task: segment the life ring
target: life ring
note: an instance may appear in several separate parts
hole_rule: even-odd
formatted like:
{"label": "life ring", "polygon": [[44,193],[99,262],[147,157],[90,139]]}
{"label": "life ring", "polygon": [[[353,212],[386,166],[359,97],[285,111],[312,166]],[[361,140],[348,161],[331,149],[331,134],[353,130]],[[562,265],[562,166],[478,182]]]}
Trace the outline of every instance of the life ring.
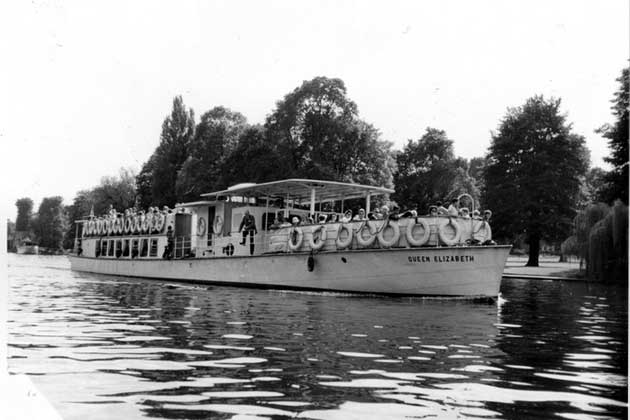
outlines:
{"label": "life ring", "polygon": [[95,221],[91,220],[88,223],[88,227],[87,232],[90,236],[94,234]]}
{"label": "life ring", "polygon": [[113,220],[109,218],[106,221],[106,231],[108,235],[111,235],[113,232]]}
{"label": "life ring", "polygon": [[[454,223],[451,221],[448,223],[438,226],[438,236],[441,242],[446,245],[451,246],[458,244],[461,232],[461,228],[457,222]],[[447,238],[446,227],[448,226],[452,226],[454,230],[454,234],[452,238]]]}
{"label": "life ring", "polygon": [[[368,247],[372,245],[376,239],[376,234],[371,226],[369,221],[365,221],[361,226],[356,233],[356,236],[358,244],[364,247]],[[369,235],[367,239],[363,236],[363,232],[366,227],[368,228]]]}
{"label": "life ring", "polygon": [[144,215],[142,216],[141,217],[141,230],[144,234],[145,233],[149,232],[150,226],[150,221],[148,215]]}
{"label": "life ring", "polygon": [[289,231],[288,240],[288,245],[291,251],[297,251],[300,247],[302,245],[303,239],[303,233],[302,229],[298,227],[294,227]]}
{"label": "life ring", "polygon": [[100,236],[102,233],[102,221],[99,217],[96,222],[96,233]]}
{"label": "life ring", "polygon": [[197,225],[197,235],[200,236],[204,236],[206,233],[206,222],[204,218],[203,217],[199,217]]}
{"label": "life ring", "polygon": [[[391,221],[387,220],[382,228],[377,235],[379,243],[383,248],[389,248],[395,245],[398,241],[400,237],[400,228],[398,223]],[[393,237],[389,240],[385,240],[384,233],[388,226],[392,228],[393,232]]]}
{"label": "life ring", "polygon": [[130,216],[126,216],[124,220],[124,224],[123,229],[124,227],[124,233],[128,233],[127,234],[131,233],[132,220]]}
{"label": "life ring", "polygon": [[213,225],[213,233],[217,235],[221,235],[222,234],[223,226],[223,220],[221,216],[217,215],[214,220]]}
{"label": "life ring", "polygon": [[[353,236],[353,231],[351,225],[343,223],[340,223],[338,227],[336,240],[335,241],[337,249],[343,249],[348,248],[351,244]],[[348,234],[347,238],[345,240],[341,239],[340,235],[343,230],[347,230]]]}
{"label": "life ring", "polygon": [[161,233],[163,231],[166,220],[166,217],[164,213],[159,213],[157,217],[156,216],[155,229],[158,233]]}
{"label": "life ring", "polygon": [[[410,223],[407,226],[406,235],[406,239],[409,244],[416,247],[422,246],[426,244],[429,239],[430,235],[430,228],[427,220],[415,218],[417,219],[411,219]],[[421,237],[417,239],[414,236],[414,228],[417,226],[421,226],[424,230],[424,231]]]}
{"label": "life ring", "polygon": [[132,230],[135,234],[136,233],[140,231],[141,223],[140,217],[138,215],[134,215],[136,216],[133,216],[133,221]]}
{"label": "life ring", "polygon": [[481,243],[491,240],[492,236],[491,229],[489,223],[484,220],[478,221],[478,227],[475,229],[473,229],[473,238]]}
{"label": "life ring", "polygon": [[[309,241],[309,244],[312,250],[319,250],[324,247],[327,236],[326,225],[319,225],[312,230],[312,235]],[[320,231],[319,241],[315,242],[315,234]]]}

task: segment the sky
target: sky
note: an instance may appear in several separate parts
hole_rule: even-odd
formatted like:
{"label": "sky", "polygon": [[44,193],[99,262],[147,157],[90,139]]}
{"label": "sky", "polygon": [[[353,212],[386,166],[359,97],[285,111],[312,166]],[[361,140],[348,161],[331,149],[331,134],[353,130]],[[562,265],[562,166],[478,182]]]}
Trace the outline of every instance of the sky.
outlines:
{"label": "sky", "polygon": [[244,114],[250,123],[262,123],[280,99],[307,80],[320,76],[340,78],[346,83],[348,97],[357,103],[360,118],[374,125],[399,151],[409,139],[418,139],[428,126],[445,130],[454,143],[455,155],[467,158],[483,156],[506,109],[520,105],[535,94],[562,98],[562,108],[575,133],[585,136],[593,166],[606,167],[601,158],[609,154],[605,141],[593,131],[606,122],[614,122],[609,107],[619,76],[629,57],[629,8],[627,0],[587,1],[419,1],[208,1],[4,1],[0,7],[0,151],[2,158],[0,220],[15,219],[17,198],[31,197],[37,207],[43,197],[61,195],[69,205],[78,190],[93,188],[103,176],[117,175],[121,166],[139,170],[158,144],[163,119],[170,113],[173,98],[180,94],[197,117],[220,104]]}

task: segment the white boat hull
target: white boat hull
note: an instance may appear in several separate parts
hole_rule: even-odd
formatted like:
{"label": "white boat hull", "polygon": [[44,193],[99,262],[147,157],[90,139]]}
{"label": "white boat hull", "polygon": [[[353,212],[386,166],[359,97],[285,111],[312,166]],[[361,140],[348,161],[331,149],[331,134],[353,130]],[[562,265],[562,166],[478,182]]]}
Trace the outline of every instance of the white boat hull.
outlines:
{"label": "white boat hull", "polygon": [[309,272],[307,263],[310,253],[288,253],[255,256],[181,259],[175,260],[97,258],[70,256],[72,270],[102,274],[174,280],[286,289],[297,289],[403,295],[486,297],[497,297],[502,275],[510,246],[479,246],[471,247],[457,246],[453,247],[410,248],[355,250],[314,253],[314,268]]}

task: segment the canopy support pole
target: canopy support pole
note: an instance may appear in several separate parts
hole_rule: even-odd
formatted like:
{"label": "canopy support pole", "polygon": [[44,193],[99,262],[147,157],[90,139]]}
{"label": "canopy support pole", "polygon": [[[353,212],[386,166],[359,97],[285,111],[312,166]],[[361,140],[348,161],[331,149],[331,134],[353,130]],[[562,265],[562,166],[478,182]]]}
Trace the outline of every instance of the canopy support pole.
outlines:
{"label": "canopy support pole", "polygon": [[365,208],[366,206],[365,212],[366,210],[366,215],[370,213],[370,208],[371,194],[368,192],[366,196],[366,203]]}
{"label": "canopy support pole", "polygon": [[315,206],[316,192],[315,188],[312,188],[311,190],[310,205],[310,212],[309,216],[310,216],[314,217],[315,211]]}

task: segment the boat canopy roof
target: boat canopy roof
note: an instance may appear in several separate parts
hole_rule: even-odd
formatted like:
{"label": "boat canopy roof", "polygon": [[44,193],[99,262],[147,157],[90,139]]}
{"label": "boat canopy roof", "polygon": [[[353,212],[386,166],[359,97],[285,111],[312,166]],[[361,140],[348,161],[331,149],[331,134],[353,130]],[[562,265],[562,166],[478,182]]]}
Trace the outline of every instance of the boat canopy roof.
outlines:
{"label": "boat canopy roof", "polygon": [[263,183],[245,183],[232,186],[225,190],[203,194],[202,196],[217,200],[221,197],[229,197],[238,196],[277,199],[289,197],[290,200],[302,202],[311,200],[313,189],[315,193],[315,202],[319,202],[366,197],[394,193],[393,189],[349,183],[330,181],[306,179],[288,179]]}

